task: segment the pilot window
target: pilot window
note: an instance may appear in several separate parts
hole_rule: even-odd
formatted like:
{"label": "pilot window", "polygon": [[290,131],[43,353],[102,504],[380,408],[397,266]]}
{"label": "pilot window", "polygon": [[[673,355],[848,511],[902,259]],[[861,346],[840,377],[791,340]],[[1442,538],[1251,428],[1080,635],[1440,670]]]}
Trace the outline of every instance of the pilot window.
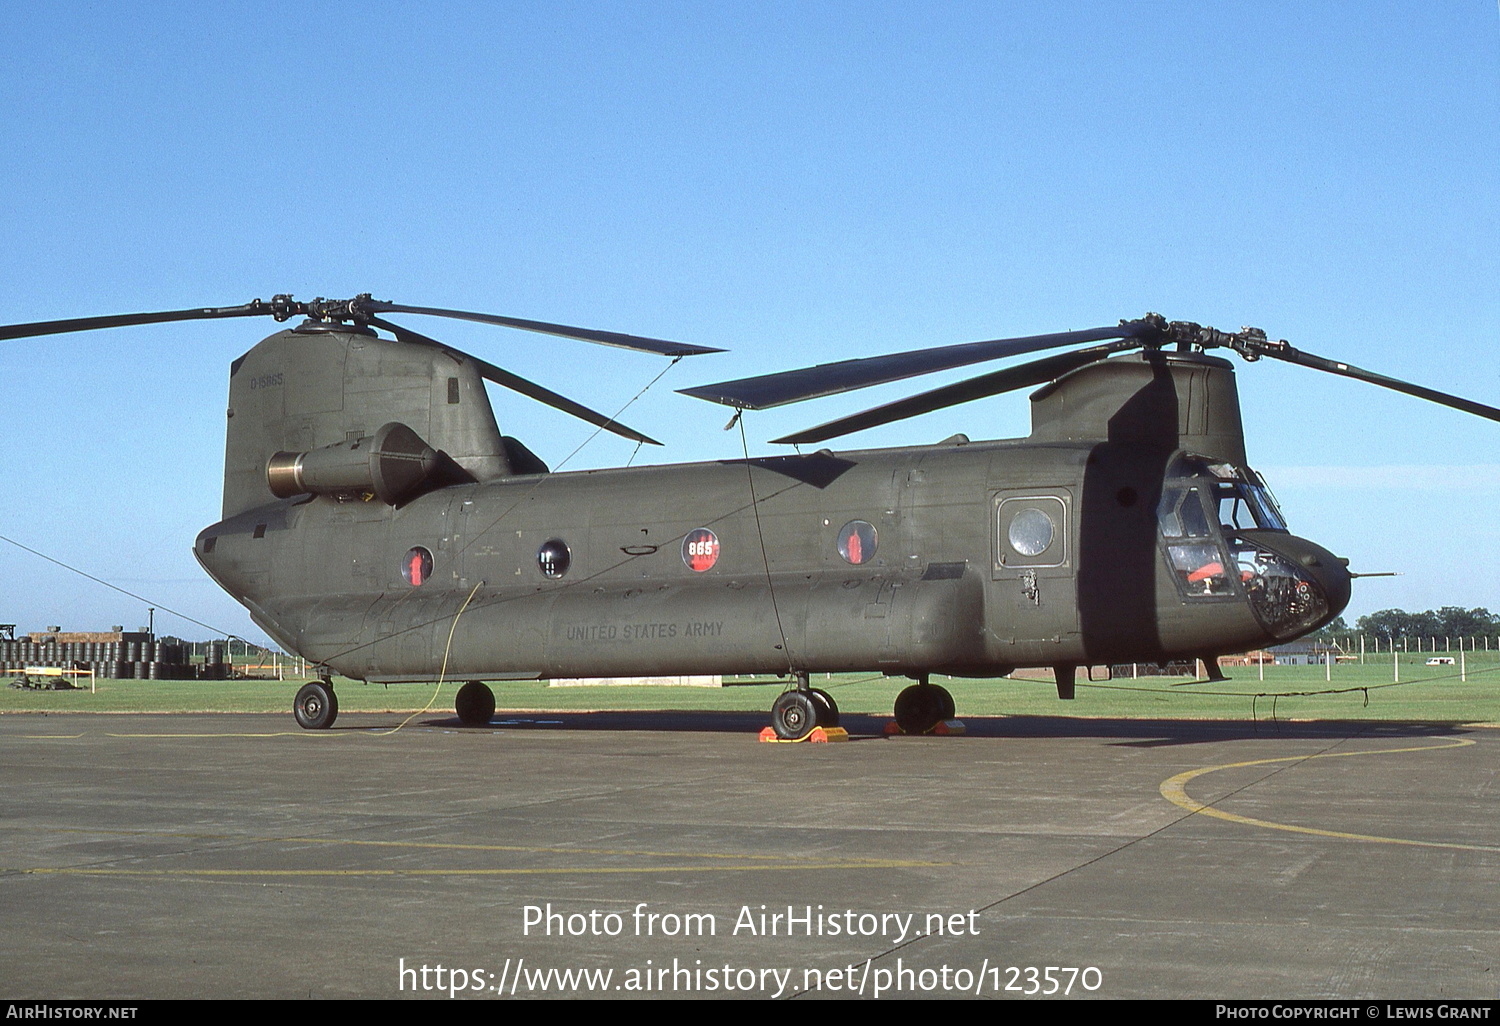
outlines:
{"label": "pilot window", "polygon": [[1211,464],[1201,457],[1183,456],[1171,469],[1157,512],[1167,560],[1181,596],[1195,600],[1246,595],[1259,618],[1276,637],[1291,637],[1326,614],[1325,595],[1297,567],[1256,543],[1252,531],[1287,532],[1286,524],[1269,489],[1254,471],[1227,463]]}
{"label": "pilot window", "polygon": [[1230,566],[1208,518],[1200,490],[1192,486],[1169,486],[1164,489],[1158,509],[1158,517],[1161,533],[1167,542],[1166,555],[1179,591],[1186,597],[1204,598],[1228,595],[1233,592],[1233,579],[1226,567]]}
{"label": "pilot window", "polygon": [[[1202,457],[1182,456],[1168,473],[1168,477],[1193,482],[1206,490],[1215,519],[1228,532],[1251,530],[1287,531],[1287,527],[1274,499],[1261,478],[1252,470],[1227,463],[1211,464]],[[1164,534],[1168,525],[1163,521]]]}
{"label": "pilot window", "polygon": [[1178,586],[1187,596],[1215,596],[1230,593],[1230,582],[1219,547],[1214,543],[1191,543],[1187,544],[1172,544],[1168,546],[1168,557],[1176,576]]}
{"label": "pilot window", "polygon": [[1162,534],[1168,538],[1207,538],[1212,536],[1206,514],[1196,488],[1170,487],[1164,490],[1159,509],[1159,518]]}
{"label": "pilot window", "polygon": [[1286,531],[1286,526],[1269,494],[1263,487],[1239,481],[1219,480],[1212,485],[1217,502],[1219,522],[1229,530],[1269,530]]}

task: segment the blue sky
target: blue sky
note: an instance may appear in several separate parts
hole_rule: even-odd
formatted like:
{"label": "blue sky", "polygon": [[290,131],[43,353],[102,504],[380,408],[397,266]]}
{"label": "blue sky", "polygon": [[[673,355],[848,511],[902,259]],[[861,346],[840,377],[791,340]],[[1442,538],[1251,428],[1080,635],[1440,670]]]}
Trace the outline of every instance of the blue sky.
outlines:
{"label": "blue sky", "polygon": [[[1486,3],[724,3],[7,5],[0,13],[8,53],[0,66],[0,255],[4,322],[369,291],[393,302],[474,309],[691,341],[732,351],[677,364],[623,419],[668,444],[636,458],[660,463],[738,455],[724,412],[671,389],[767,370],[922,346],[1106,324],[1152,311],[1231,329],[1250,323],[1314,352],[1499,406],[1500,10]],[[246,615],[199,572],[188,546],[218,516],[227,364],[275,326],[244,321],[171,325],[5,343],[0,350],[0,428],[7,442],[0,533],[205,621],[258,638]],[[1358,582],[1350,613],[1451,604],[1500,609],[1499,425],[1367,386],[1265,361],[1240,370],[1250,456],[1278,493],[1293,529],[1351,558],[1356,570],[1403,570],[1405,577]],[[605,410],[616,410],[661,370],[654,358],[468,324],[412,319],[413,326]],[[0,543],[0,620],[85,627],[145,621],[143,606]],[[859,447],[1027,433],[1025,396],[1015,394],[851,437]],[[591,429],[526,400],[495,393],[501,425],[556,465]],[[898,386],[747,416],[752,452],[773,452],[768,439],[902,394]],[[629,442],[595,439],[568,466],[612,466],[632,457]],[[202,633],[161,615],[160,630]]]}

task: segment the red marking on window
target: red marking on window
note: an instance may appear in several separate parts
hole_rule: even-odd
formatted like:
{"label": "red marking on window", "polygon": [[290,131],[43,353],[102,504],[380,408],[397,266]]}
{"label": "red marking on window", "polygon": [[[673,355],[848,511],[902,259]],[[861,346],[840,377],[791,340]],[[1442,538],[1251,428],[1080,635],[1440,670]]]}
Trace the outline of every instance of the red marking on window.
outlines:
{"label": "red marking on window", "polygon": [[413,586],[420,586],[430,577],[432,570],[432,557],[430,552],[422,547],[418,546],[409,550],[402,565],[402,576]]}
{"label": "red marking on window", "polygon": [[700,528],[692,531],[685,537],[683,547],[683,559],[687,566],[695,572],[705,572],[715,565],[720,553],[720,543],[716,535],[708,529]]}

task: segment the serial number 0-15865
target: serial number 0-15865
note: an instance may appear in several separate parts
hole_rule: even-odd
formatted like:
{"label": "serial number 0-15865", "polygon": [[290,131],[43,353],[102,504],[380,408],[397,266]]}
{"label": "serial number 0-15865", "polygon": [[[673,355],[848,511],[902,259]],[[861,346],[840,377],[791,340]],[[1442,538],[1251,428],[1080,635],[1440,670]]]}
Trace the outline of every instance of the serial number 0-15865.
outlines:
{"label": "serial number 0-15865", "polygon": [[1093,992],[1102,986],[1102,972],[1096,967],[1062,967],[1050,966],[1042,968],[1013,966],[1006,969],[1008,979],[1004,989],[1030,995],[1047,996],[1060,993],[1067,996],[1077,983],[1082,989]]}

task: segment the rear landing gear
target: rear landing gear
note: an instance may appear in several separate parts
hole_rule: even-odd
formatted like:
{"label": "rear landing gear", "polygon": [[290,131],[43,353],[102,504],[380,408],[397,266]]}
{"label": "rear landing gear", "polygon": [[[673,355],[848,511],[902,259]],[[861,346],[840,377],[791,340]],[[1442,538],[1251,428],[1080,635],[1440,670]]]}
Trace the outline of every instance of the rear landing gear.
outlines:
{"label": "rear landing gear", "polygon": [[796,689],[783,692],[772,706],[772,728],[780,740],[801,740],[809,735],[815,727],[831,728],[838,726],[839,714],[836,702],[825,690],[810,688],[808,673],[800,671],[795,674],[797,682]]}
{"label": "rear landing gear", "polygon": [[469,681],[460,688],[455,699],[455,710],[461,723],[466,726],[487,726],[496,710],[496,702],[492,690],[481,681]]}
{"label": "rear landing gear", "polygon": [[310,730],[326,729],[332,726],[338,714],[338,702],[330,682],[326,679],[305,684],[298,692],[294,700],[293,710],[296,721],[302,728]]}
{"label": "rear landing gear", "polygon": [[917,683],[902,690],[895,700],[894,715],[897,724],[906,734],[926,734],[941,722],[952,719],[956,714],[956,706],[951,693],[941,686],[930,684],[925,674],[919,678]]}

